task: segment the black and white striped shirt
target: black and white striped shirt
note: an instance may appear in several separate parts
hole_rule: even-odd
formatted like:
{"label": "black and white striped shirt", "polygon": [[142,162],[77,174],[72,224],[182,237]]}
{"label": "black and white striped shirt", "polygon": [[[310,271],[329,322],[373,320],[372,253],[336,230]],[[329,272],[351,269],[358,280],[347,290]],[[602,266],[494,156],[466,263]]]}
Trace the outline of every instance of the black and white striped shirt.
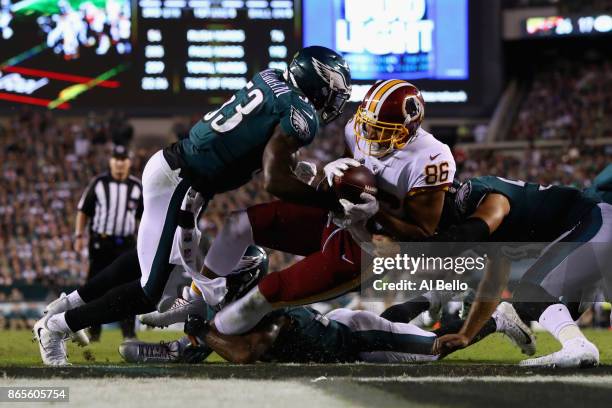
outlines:
{"label": "black and white striped shirt", "polygon": [[134,235],[136,227],[136,220],[141,217],[143,210],[142,185],[138,178],[130,176],[125,181],[119,181],[112,178],[111,174],[107,172],[94,178],[84,192],[78,204],[78,210],[83,212],[91,219],[90,232],[109,236],[124,237]]}

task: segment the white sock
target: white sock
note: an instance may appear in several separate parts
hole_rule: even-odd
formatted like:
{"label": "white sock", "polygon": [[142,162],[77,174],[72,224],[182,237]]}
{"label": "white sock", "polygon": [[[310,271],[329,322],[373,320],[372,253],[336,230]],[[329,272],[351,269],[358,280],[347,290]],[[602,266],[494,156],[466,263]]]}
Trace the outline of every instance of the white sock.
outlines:
{"label": "white sock", "polygon": [[[227,293],[226,281],[226,277],[219,277],[212,280],[200,274],[194,274],[192,277],[193,281],[201,292],[204,299],[208,305],[215,306],[221,302]],[[190,294],[195,292],[190,287]]]}
{"label": "white sock", "polygon": [[46,323],[48,329],[54,332],[67,333],[72,333],[66,322],[65,317],[65,313],[60,313],[55,315],[54,315],[49,318]]}
{"label": "white sock", "polygon": [[555,304],[548,307],[541,315],[538,322],[559,341],[563,344],[569,340],[584,336],[572,318],[570,313],[566,306],[562,304]]}
{"label": "white sock", "polygon": [[202,297],[202,295],[193,290],[191,286],[185,286],[182,291],[181,297],[186,300],[191,301]]}
{"label": "white sock", "polygon": [[214,320],[215,326],[220,333],[229,335],[234,334],[241,334],[246,332],[255,327],[264,316],[273,310],[272,306],[260,292],[257,286],[248,292],[245,296],[230,304],[216,314]]}
{"label": "white sock", "polygon": [[87,303],[82,300],[77,290],[74,290],[74,291],[67,295],[67,298],[71,309],[73,309],[83,305]]}

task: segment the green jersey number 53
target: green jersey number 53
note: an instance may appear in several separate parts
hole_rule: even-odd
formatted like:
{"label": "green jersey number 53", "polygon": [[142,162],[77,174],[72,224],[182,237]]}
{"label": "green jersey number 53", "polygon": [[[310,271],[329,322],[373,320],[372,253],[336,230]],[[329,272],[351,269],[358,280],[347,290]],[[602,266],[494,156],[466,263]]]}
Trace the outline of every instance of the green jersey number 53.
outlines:
{"label": "green jersey number 53", "polygon": [[234,95],[218,109],[208,113],[204,116],[204,120],[209,122],[213,130],[220,133],[226,133],[236,128],[241,123],[244,115],[247,115],[257,108],[264,100],[264,95],[261,89],[253,88],[253,82],[248,82],[246,86],[247,90],[251,89],[247,94],[248,99],[243,103],[245,104],[237,103],[234,107],[234,111],[229,114],[226,112],[221,112],[226,107],[236,101],[236,96]]}

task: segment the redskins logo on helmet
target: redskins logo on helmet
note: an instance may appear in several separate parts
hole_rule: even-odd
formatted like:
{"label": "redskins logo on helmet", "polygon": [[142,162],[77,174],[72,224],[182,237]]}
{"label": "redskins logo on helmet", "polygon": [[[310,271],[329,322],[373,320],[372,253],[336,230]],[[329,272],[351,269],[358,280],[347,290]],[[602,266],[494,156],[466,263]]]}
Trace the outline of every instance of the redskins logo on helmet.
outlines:
{"label": "redskins logo on helmet", "polygon": [[354,121],[354,127],[357,147],[365,154],[378,157],[386,155],[395,149],[401,149],[413,139],[424,118],[424,108],[425,104],[420,92],[415,86],[405,80],[387,80],[380,81],[373,85],[367,93],[357,111]]}

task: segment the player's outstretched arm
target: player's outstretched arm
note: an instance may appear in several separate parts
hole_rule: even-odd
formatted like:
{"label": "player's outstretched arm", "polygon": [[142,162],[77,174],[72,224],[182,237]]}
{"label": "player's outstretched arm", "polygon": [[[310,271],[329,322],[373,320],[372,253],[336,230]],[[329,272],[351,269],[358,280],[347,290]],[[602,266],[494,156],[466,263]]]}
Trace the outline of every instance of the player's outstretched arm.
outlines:
{"label": "player's outstretched arm", "polygon": [[492,257],[490,263],[486,269],[478,288],[475,300],[470,309],[468,316],[459,332],[455,334],[450,334],[439,337],[434,344],[434,353],[446,355],[451,352],[468,346],[490,318],[497,307],[501,298],[501,293],[508,281],[510,270],[509,260],[496,257]]}
{"label": "player's outstretched arm", "polygon": [[[493,257],[485,272],[477,290],[476,299],[471,308],[469,314],[460,331],[456,334],[448,334],[437,339],[433,351],[440,354],[446,354],[457,349],[466,347],[480,330],[496,309],[503,289],[507,283],[510,269],[507,260]],[[454,230],[454,236],[440,234],[442,239],[452,238],[456,241],[466,242],[484,240],[485,231],[491,234],[499,227],[510,210],[510,204],[507,198],[500,194],[488,194],[469,219]]]}
{"label": "player's outstretched arm", "polygon": [[257,361],[269,350],[276,340],[283,326],[287,323],[285,318],[282,316],[272,321],[263,323],[247,334],[241,335],[226,335],[219,332],[213,327],[207,332],[204,339],[207,345],[212,348],[215,352],[228,361],[237,364],[249,364]]}
{"label": "player's outstretched arm", "polygon": [[279,125],[265,148],[263,158],[264,188],[271,194],[281,199],[301,204],[308,205],[330,209],[337,209],[339,206],[337,199],[334,194],[318,191],[313,187],[301,181],[292,171],[293,165],[292,155],[301,147],[300,143],[297,139],[286,134]]}
{"label": "player's outstretched arm", "polygon": [[438,225],[441,215],[444,202],[445,191],[439,190],[432,192],[422,193],[405,200],[404,205],[404,213],[409,215],[412,222],[396,217],[386,211],[382,210],[376,214],[375,219],[378,223],[398,241],[413,241],[423,239],[433,235]]}

